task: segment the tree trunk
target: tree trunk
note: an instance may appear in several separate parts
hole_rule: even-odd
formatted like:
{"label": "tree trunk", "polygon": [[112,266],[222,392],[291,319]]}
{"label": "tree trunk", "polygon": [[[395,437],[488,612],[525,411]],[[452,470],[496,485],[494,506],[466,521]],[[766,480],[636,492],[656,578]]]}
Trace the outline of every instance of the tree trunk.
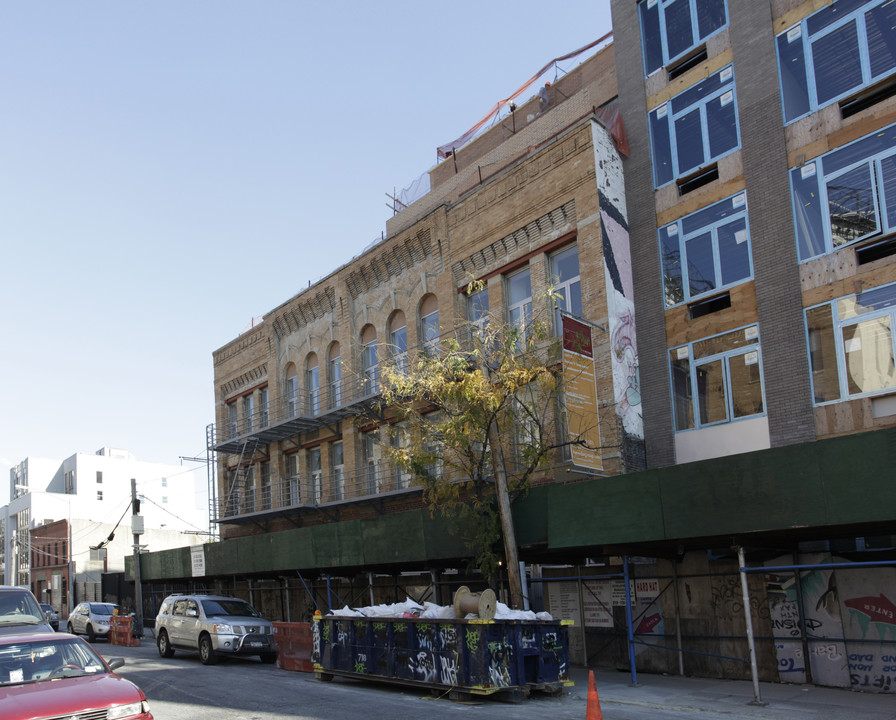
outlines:
{"label": "tree trunk", "polygon": [[510,593],[510,608],[520,610],[525,609],[515,533],[509,497],[506,473],[504,463],[503,449],[495,437],[496,429],[492,426],[489,431],[488,437],[495,477],[495,488],[498,504],[499,515],[504,543],[505,555]]}

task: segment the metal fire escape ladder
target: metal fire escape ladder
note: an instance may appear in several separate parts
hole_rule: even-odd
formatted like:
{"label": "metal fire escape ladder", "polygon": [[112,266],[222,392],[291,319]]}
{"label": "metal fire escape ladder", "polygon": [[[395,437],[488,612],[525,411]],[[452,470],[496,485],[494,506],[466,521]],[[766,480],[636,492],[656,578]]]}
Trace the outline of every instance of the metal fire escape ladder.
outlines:
{"label": "metal fire escape ladder", "polygon": [[[244,486],[251,467],[251,460],[254,456],[260,443],[258,437],[247,438],[244,442],[243,442],[231,485],[229,489],[225,503],[225,510],[224,515],[228,514],[233,515],[239,514],[239,503],[234,504],[234,498]],[[229,513],[225,512],[229,507],[233,511]]]}

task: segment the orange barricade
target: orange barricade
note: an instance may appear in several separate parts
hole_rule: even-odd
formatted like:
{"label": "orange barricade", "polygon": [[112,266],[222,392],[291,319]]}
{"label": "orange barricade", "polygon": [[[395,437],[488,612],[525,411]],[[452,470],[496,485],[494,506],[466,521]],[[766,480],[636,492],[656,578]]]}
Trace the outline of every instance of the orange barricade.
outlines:
{"label": "orange barricade", "polygon": [[273,622],[274,637],[277,651],[277,665],[282,669],[303,672],[313,672],[313,664],[311,660],[312,646],[311,628],[310,623],[293,623]]}
{"label": "orange barricade", "polygon": [[127,615],[125,616],[112,616],[109,636],[109,642],[114,645],[127,646],[140,646],[140,639],[133,637],[133,616]]}

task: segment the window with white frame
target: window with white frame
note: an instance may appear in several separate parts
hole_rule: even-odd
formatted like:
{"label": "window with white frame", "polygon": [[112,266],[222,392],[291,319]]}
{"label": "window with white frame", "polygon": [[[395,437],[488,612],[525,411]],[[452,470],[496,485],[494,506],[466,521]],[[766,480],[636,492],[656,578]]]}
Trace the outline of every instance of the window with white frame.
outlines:
{"label": "window with white frame", "polygon": [[308,360],[305,379],[310,413],[314,415],[318,414],[320,410],[320,381],[318,361],[316,355],[312,355]]}
{"label": "window with white frame", "polygon": [[407,341],[407,328],[404,314],[400,312],[393,317],[390,328],[390,347],[392,359],[397,372],[402,373],[406,373],[408,368]]}
{"label": "window with white frame", "polygon": [[334,500],[343,500],[345,497],[345,486],[343,444],[342,440],[330,444],[329,448],[330,452],[331,480],[331,490]]}
{"label": "window with white frame", "polygon": [[255,419],[254,414],[254,410],[255,406],[254,401],[254,396],[251,393],[243,398],[243,415],[246,432],[253,432]]}
{"label": "window with white frame", "polygon": [[695,429],[757,416],[764,414],[764,395],[762,378],[760,345],[757,325],[744,328],[670,349],[670,363],[675,431]]}
{"label": "window with white frame", "polygon": [[369,325],[362,337],[362,354],[361,361],[363,394],[369,394],[375,392],[378,387],[378,370],[377,341],[375,332]]}
{"label": "window with white frame", "polygon": [[102,484],[103,482],[103,475],[102,471],[96,471],[96,480],[97,484]]}
{"label": "window with white frame", "polygon": [[263,461],[260,465],[260,482],[261,504],[262,509],[272,509],[272,489],[270,461]]}
{"label": "window with white frame", "polygon": [[300,501],[300,489],[299,466],[298,461],[299,455],[296,451],[285,456],[286,473],[288,480],[284,489],[286,493],[285,501],[285,505],[290,506],[296,504]]}
{"label": "window with white frame", "polygon": [[162,487],[168,487],[168,482],[166,477],[162,477],[164,478],[161,478],[161,483]]}
{"label": "window with white frame", "polygon": [[819,10],[779,35],[776,39],[780,83],[785,123],[789,123],[828,104],[848,97],[896,72],[896,3],[892,0],[839,0]]}
{"label": "window with white frame", "polygon": [[287,370],[286,385],[285,389],[287,418],[295,418],[298,414],[298,381],[297,372],[294,364],[291,364]]}
{"label": "window with white frame", "polygon": [[245,472],[245,493],[242,505],[242,512],[246,513],[255,511],[256,504],[255,503],[256,494],[255,489],[255,468],[253,464],[247,468]]}
{"label": "window with white frame", "polygon": [[422,342],[423,350],[426,354],[434,356],[438,355],[438,346],[440,334],[439,325],[439,316],[436,296],[429,295],[423,299],[420,309],[420,335]]}
{"label": "window with white frame", "polygon": [[480,332],[484,330],[488,323],[489,317],[489,300],[487,287],[484,287],[466,296],[467,313],[468,321]]}
{"label": "window with white frame", "polygon": [[576,317],[583,317],[580,271],[579,273],[579,258],[577,245],[574,244],[550,256],[551,282],[555,296],[555,306],[557,311],[555,319],[557,334],[562,333],[561,317],[564,312]]}
{"label": "window with white frame", "polygon": [[814,402],[820,404],[858,397],[896,391],[896,374],[894,342],[894,328],[896,324],[896,283],[871,289],[810,308],[805,311]]}
{"label": "window with white frame", "polygon": [[259,427],[267,427],[269,424],[269,396],[267,387],[259,389]]}
{"label": "window with white frame", "polygon": [[103,491],[97,491],[97,499],[98,501],[102,501],[103,499]]}
{"label": "window with white frame", "polygon": [[[401,422],[396,425],[392,434],[392,441],[393,447],[400,448],[407,448],[409,444],[409,426],[407,422]],[[410,486],[411,474],[407,469],[396,465],[394,469],[394,476],[397,489],[405,489]]]}
{"label": "window with white frame", "polygon": [[682,57],[701,44],[710,36],[727,26],[728,22],[725,0],[642,0],[639,5],[643,56],[646,76]]}
{"label": "window with white frame", "polygon": [[803,261],[853,243],[887,234],[896,230],[896,125],[890,125],[790,171],[793,208],[799,259]]}
{"label": "window with white frame", "polygon": [[329,403],[329,407],[333,408],[341,406],[342,402],[342,382],[341,361],[340,352],[338,344],[334,344],[331,348],[329,358]]}
{"label": "window with white frame", "polygon": [[738,149],[740,145],[733,66],[728,65],[649,112],[649,123],[655,187],[659,187],[700,170],[722,157]]}
{"label": "window with white frame", "polygon": [[227,417],[228,437],[232,439],[238,436],[239,432],[238,417],[238,408],[235,400],[227,405]]}
{"label": "window with white frame", "polygon": [[518,345],[522,345],[530,332],[533,319],[532,306],[532,292],[530,271],[528,268],[509,276],[506,278],[509,323],[520,332],[520,340]]}
{"label": "window with white frame", "polygon": [[321,455],[321,449],[319,445],[308,450],[308,471],[310,484],[308,496],[308,500],[313,504],[320,504],[322,497],[322,478]]}
{"label": "window with white frame", "polygon": [[748,280],[752,277],[751,253],[747,211],[746,193],[742,192],[689,215],[658,230],[663,273],[665,307],[689,301]]}
{"label": "window with white frame", "polygon": [[361,493],[370,495],[379,493],[382,488],[382,450],[380,442],[380,434],[378,430],[362,433],[362,441],[364,468],[364,487]]}

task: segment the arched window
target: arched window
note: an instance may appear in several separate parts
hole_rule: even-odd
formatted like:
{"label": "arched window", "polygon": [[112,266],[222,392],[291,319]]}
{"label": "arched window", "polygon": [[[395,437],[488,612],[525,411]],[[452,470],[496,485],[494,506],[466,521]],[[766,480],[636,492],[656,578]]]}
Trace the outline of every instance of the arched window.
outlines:
{"label": "arched window", "polygon": [[433,295],[428,295],[423,298],[420,307],[420,337],[424,352],[428,354],[437,355],[440,331],[439,330],[438,303],[437,298]]}
{"label": "arched window", "polygon": [[308,399],[310,414],[315,415],[320,411],[320,379],[318,359],[316,353],[310,353],[306,359],[306,378],[305,387]]}
{"label": "arched window", "polygon": [[330,347],[328,357],[329,407],[334,408],[342,405],[342,379],[340,347],[338,342],[334,342]]}
{"label": "arched window", "polygon": [[378,373],[377,342],[376,331],[373,325],[366,325],[361,334],[362,352],[361,362],[362,378],[362,394],[366,395],[375,392],[378,386]]}
{"label": "arched window", "polygon": [[286,370],[286,376],[285,393],[287,416],[289,418],[295,418],[298,414],[298,383],[297,370],[294,363],[288,363]]}
{"label": "arched window", "polygon": [[389,327],[390,351],[393,360],[397,371],[403,373],[407,371],[407,329],[405,315],[401,310],[395,312],[390,321]]}

